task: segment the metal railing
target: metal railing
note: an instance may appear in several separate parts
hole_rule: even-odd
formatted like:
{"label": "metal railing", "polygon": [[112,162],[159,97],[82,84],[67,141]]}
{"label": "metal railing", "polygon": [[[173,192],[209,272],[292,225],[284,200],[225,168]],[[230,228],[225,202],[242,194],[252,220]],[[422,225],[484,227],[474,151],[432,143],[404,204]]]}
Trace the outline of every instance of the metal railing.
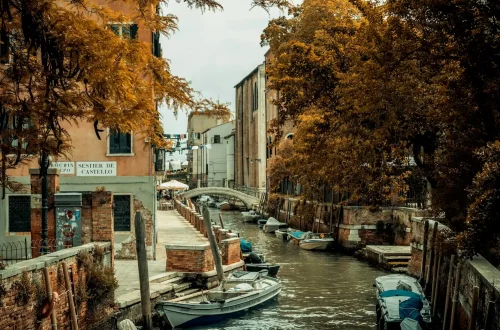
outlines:
{"label": "metal railing", "polygon": [[0,264],[7,266],[26,260],[33,258],[33,256],[38,256],[58,251],[64,249],[73,247],[72,242],[66,239],[47,239],[47,245],[46,252],[42,254],[43,248],[43,244],[42,240],[32,240],[30,246],[28,245],[28,241],[26,238],[23,240],[0,243]]}
{"label": "metal railing", "polygon": [[31,258],[31,251],[28,247],[27,240],[26,238],[22,240],[10,242],[6,242],[0,243],[0,263],[6,265],[11,265],[20,261],[27,260]]}

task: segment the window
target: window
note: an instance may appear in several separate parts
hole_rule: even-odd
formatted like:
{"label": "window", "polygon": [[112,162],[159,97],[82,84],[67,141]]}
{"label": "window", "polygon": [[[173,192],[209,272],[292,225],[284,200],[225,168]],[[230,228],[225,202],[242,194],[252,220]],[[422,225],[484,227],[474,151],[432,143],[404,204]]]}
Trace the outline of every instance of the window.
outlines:
{"label": "window", "polygon": [[287,134],[285,138],[291,140],[293,140],[294,134],[292,133],[288,133],[290,134]]}
{"label": "window", "polygon": [[131,231],[131,195],[114,195],[114,206],[113,210],[114,216],[114,231],[124,231],[128,232]]}
{"label": "window", "polygon": [[195,139],[199,139],[197,140],[201,139],[201,133],[194,133],[195,137]]}
{"label": "window", "polygon": [[258,93],[257,82],[255,82],[254,85],[253,93],[252,104],[252,110],[254,111],[258,109]]}
{"label": "window", "polygon": [[137,24],[119,23],[115,23],[109,25],[111,29],[115,34],[116,35],[121,37],[125,39],[136,39],[137,37],[138,28]]}
{"label": "window", "polygon": [[221,140],[220,135],[214,135],[214,142],[212,143],[216,144],[220,144],[221,142]]}
{"label": "window", "polygon": [[120,154],[124,155],[128,155],[132,154],[132,137],[130,133],[124,133],[117,131],[111,131],[109,135],[109,155],[116,155]]}
{"label": "window", "polygon": [[8,111],[4,111],[0,116],[0,129],[7,131],[8,129],[8,136],[4,137],[3,142],[5,144],[10,144],[13,149],[9,152],[16,153],[18,152],[19,143],[21,142],[21,153],[24,154],[30,153],[27,151],[28,145],[27,139],[23,137],[29,129],[33,126],[32,121],[28,118],[23,118],[19,115],[13,115]]}
{"label": "window", "polygon": [[8,210],[9,232],[31,232],[31,195],[24,195],[22,196],[9,196],[8,205]]}

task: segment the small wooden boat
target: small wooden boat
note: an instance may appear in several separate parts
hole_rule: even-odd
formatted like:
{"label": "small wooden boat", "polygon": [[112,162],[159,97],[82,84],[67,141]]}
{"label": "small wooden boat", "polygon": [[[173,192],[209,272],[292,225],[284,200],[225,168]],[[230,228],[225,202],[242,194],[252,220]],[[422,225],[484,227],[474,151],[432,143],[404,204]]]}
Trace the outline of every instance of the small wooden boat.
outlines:
{"label": "small wooden boat", "polygon": [[221,211],[230,210],[232,209],[232,207],[230,203],[226,201],[224,201],[220,203],[217,206]]}
{"label": "small wooden boat", "polygon": [[275,231],[275,236],[283,241],[287,241],[291,238],[289,238],[289,233],[292,232],[297,231],[296,229],[288,228],[282,228]]}
{"label": "small wooden boat", "polygon": [[311,250],[324,251],[333,248],[335,240],[331,234],[319,233],[308,233],[303,239],[299,241],[299,247],[306,250]]}
{"label": "small wooden boat", "polygon": [[259,227],[259,228],[263,228],[264,226],[267,222],[267,220],[265,219],[259,219],[257,222],[257,223]]}
{"label": "small wooden boat", "polygon": [[288,225],[286,223],[282,222],[280,222],[276,219],[272,217],[270,217],[267,221],[263,227],[264,232],[269,233],[273,233],[277,230],[281,228],[287,228]]}
{"label": "small wooden boat", "polygon": [[247,271],[258,272],[264,270],[268,272],[268,276],[276,277],[278,272],[280,268],[280,265],[268,263],[265,260],[263,256],[252,252],[247,255],[244,259],[245,265]]}
{"label": "small wooden boat", "polygon": [[168,301],[159,301],[155,307],[161,317],[165,317],[173,328],[180,327],[187,327],[201,325],[216,322],[264,303],[275,297],[280,293],[282,287],[280,279],[265,276],[258,272],[246,272],[242,271],[233,273],[216,288],[207,292],[175,299]]}
{"label": "small wooden boat", "polygon": [[421,329],[427,329],[431,323],[431,310],[429,301],[425,297],[425,295],[417,279],[409,276],[398,274],[394,274],[377,277],[374,284],[377,300],[376,306],[377,324],[377,329],[381,330],[386,329],[410,329],[414,330]]}
{"label": "small wooden boat", "polygon": [[247,263],[245,264],[247,271],[254,272],[258,272],[264,270],[268,272],[268,276],[272,277],[276,277],[280,268],[280,265],[267,263],[259,263],[257,264]]}
{"label": "small wooden boat", "polygon": [[294,244],[299,245],[300,241],[304,239],[310,232],[295,231],[293,232],[289,232],[289,240]]}

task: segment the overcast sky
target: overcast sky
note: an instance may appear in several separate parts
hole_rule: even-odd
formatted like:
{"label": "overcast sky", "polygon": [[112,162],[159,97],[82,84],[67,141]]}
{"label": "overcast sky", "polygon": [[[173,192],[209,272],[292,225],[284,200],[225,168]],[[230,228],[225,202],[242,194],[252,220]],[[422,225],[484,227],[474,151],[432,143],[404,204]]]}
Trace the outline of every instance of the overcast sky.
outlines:
{"label": "overcast sky", "polygon": [[[260,46],[260,37],[269,20],[269,15],[261,8],[251,9],[251,0],[219,0],[225,9],[221,12],[208,12],[202,13],[197,10],[189,10],[184,4],[171,1],[170,5],[163,9],[164,13],[172,13],[179,17],[179,30],[168,39],[162,36],[161,42],[164,57],[171,61],[172,73],[191,81],[195,90],[202,92],[204,97],[231,103],[230,107],[234,112],[234,86],[239,82],[257,66],[264,61],[264,55],[267,49]],[[177,121],[169,109],[163,106],[161,111],[165,133],[185,133],[187,129],[187,114],[179,113]]]}

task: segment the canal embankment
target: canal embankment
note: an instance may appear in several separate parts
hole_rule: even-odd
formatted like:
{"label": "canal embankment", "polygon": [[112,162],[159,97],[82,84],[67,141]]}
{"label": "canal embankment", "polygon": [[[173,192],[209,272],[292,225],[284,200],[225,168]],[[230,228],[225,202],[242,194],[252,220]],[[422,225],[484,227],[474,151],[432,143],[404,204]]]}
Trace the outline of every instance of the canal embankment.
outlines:
{"label": "canal embankment", "polygon": [[[158,242],[157,246],[162,246],[163,250],[157,250],[157,260],[148,260],[149,282],[152,309],[157,301],[174,299],[215,287],[218,283],[212,253],[206,235],[206,229],[203,225],[203,217],[199,214],[195,210],[176,201],[174,210],[164,211],[158,211]],[[115,293],[115,300],[118,310],[114,316],[116,323],[126,318],[138,323],[142,318],[141,309],[141,298],[137,260],[124,260],[115,262],[115,271],[119,286]],[[244,263],[240,258],[239,238],[235,237],[226,230],[222,230],[219,226],[214,226],[214,231],[218,238],[219,248],[223,257],[223,268],[226,273],[242,268]]]}

